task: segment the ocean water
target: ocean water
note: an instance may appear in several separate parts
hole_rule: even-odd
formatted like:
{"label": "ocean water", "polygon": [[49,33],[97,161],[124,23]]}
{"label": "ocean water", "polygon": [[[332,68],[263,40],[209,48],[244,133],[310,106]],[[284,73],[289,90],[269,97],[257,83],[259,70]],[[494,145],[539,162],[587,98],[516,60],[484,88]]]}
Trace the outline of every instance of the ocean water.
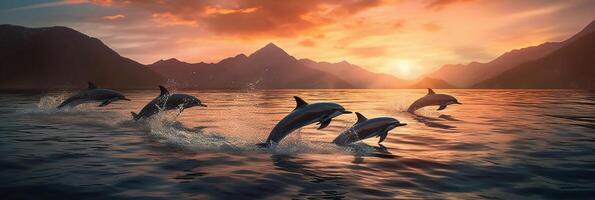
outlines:
{"label": "ocean water", "polygon": [[[463,105],[453,105],[442,111],[437,111],[435,107],[424,108],[414,115],[405,112],[410,103],[425,94],[426,90],[261,90],[239,91],[176,91],[193,94],[209,107],[187,109],[183,113],[163,112],[149,120],[137,122],[131,120],[130,111],[137,112],[158,94],[158,90],[123,91],[133,102],[117,102],[105,107],[89,104],[62,111],[54,109],[71,92],[0,92],[0,196],[5,199],[256,199],[595,199],[595,92],[574,90],[435,90],[456,96]],[[254,144],[263,142],[274,125],[295,107],[294,94],[310,102],[331,101],[340,103],[349,110],[360,112],[370,118],[378,116],[392,116],[409,125],[392,130],[381,147],[375,137],[347,147],[339,147],[328,143],[357,120],[354,114],[338,116],[326,129],[316,131],[317,125],[311,125],[293,133],[273,151],[258,149]]]}

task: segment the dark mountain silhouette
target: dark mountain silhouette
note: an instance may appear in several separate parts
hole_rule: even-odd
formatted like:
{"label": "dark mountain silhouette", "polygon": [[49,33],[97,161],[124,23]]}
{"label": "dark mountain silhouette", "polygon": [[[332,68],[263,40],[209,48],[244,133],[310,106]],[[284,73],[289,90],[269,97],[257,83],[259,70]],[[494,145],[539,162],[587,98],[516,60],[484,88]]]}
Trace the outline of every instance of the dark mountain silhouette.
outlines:
{"label": "dark mountain silhouette", "polygon": [[311,68],[316,69],[330,73],[355,86],[358,88],[405,88],[409,83],[409,81],[402,80],[388,74],[376,73],[371,72],[364,69],[363,68],[344,61],[338,63],[320,62],[316,62],[309,59],[300,59],[299,62],[304,65]]}
{"label": "dark mountain silhouette", "polygon": [[198,63],[192,64],[179,61],[175,59],[163,60],[157,62],[149,65],[152,69],[170,79],[179,87],[184,88],[217,89],[235,89],[258,88],[264,89],[279,88],[353,88],[353,85],[329,73],[305,66],[292,56],[288,55],[285,51],[273,44],[269,43],[249,56],[242,54],[232,57],[224,59],[217,63]]}
{"label": "dark mountain silhouette", "polygon": [[413,84],[408,86],[407,88],[418,89],[432,88],[441,89],[451,89],[456,88],[456,87],[442,80],[429,78],[426,77],[418,81]]}
{"label": "dark mountain silhouette", "polygon": [[595,33],[591,33],[582,35],[574,39],[561,48],[542,58],[524,63],[495,77],[474,86],[476,88],[537,88],[566,89],[595,89],[595,57],[593,52],[595,52]]}
{"label": "dark mountain silhouette", "polygon": [[585,35],[595,32],[595,21],[593,21],[581,31],[572,37],[562,42],[549,42],[539,45],[510,51],[487,63],[472,62],[466,65],[459,64],[457,65],[445,65],[436,71],[426,76],[428,77],[440,79],[459,87],[469,87],[480,82],[494,77],[510,69],[514,68],[518,65],[523,63],[541,58],[576,40]]}
{"label": "dark mountain silhouette", "polygon": [[126,89],[139,88],[154,88],[165,79],[145,66],[130,59],[121,56],[98,40],[66,27],[30,28],[10,25],[0,25],[0,88],[9,89],[37,89],[60,88],[84,88],[89,80],[102,87]]}

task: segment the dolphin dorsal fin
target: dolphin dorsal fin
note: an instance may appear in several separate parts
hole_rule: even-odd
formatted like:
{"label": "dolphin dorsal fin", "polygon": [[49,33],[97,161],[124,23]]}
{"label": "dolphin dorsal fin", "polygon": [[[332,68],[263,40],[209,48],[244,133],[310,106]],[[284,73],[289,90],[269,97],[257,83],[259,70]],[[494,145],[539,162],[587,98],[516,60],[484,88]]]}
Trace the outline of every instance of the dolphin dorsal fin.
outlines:
{"label": "dolphin dorsal fin", "polygon": [[298,96],[294,96],[294,98],[296,102],[296,108],[293,110],[295,110],[299,109],[308,105],[308,103],[299,97]]}
{"label": "dolphin dorsal fin", "polygon": [[363,122],[367,120],[367,118],[360,113],[358,112],[356,112],[357,120],[356,124]]}
{"label": "dolphin dorsal fin", "polygon": [[430,88],[428,88],[428,92],[427,95],[435,94],[435,92]]}
{"label": "dolphin dorsal fin", "polygon": [[159,96],[169,95],[169,91],[164,87],[160,85],[159,84],[160,92],[161,92]]}
{"label": "dolphin dorsal fin", "polygon": [[88,89],[96,89],[97,88],[92,82],[88,82]]}

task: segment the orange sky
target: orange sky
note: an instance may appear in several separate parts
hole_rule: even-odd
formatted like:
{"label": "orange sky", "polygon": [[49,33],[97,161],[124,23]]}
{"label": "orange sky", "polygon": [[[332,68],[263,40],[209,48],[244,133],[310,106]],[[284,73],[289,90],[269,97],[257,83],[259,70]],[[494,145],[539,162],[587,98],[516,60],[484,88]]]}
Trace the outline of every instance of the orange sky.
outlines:
{"label": "orange sky", "polygon": [[174,57],[187,62],[216,62],[224,58],[241,53],[250,53],[271,41],[298,58],[310,58],[314,60],[336,62],[345,60],[373,71],[392,74],[405,79],[414,79],[445,64],[466,63],[472,61],[488,61],[509,50],[550,41],[559,41],[572,35],[595,18],[595,1],[583,0],[552,1],[548,0],[507,1],[469,0],[325,0],[280,1],[276,0],[169,1],[165,0],[68,0],[64,1],[36,1],[21,3],[0,3],[0,22],[28,26],[68,26],[100,39],[121,54],[146,64],[162,59]]}

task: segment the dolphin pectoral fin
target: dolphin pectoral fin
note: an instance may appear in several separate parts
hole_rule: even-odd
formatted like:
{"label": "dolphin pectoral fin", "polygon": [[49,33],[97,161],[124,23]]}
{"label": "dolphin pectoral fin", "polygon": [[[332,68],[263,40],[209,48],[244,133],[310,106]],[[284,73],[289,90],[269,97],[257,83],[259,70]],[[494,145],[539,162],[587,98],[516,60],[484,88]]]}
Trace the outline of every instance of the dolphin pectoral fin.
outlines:
{"label": "dolphin pectoral fin", "polygon": [[60,109],[66,106],[72,102],[72,100],[70,99],[68,99],[66,100],[56,107],[58,109]]}
{"label": "dolphin pectoral fin", "polygon": [[99,107],[103,107],[106,106],[115,100],[116,99],[111,98],[113,99],[109,99],[102,102],[99,106]]}
{"label": "dolphin pectoral fin", "polygon": [[110,103],[112,102],[109,100],[107,100],[103,102],[99,105],[97,106],[99,107],[103,107],[109,104]]}
{"label": "dolphin pectoral fin", "polygon": [[379,136],[380,136],[379,143],[378,141],[379,144],[383,142],[386,138],[388,134],[388,131],[386,131],[382,132]]}
{"label": "dolphin pectoral fin", "polygon": [[60,109],[62,109],[64,107],[69,107],[71,108],[83,103],[84,103],[83,98],[84,97],[76,96],[72,96],[67,99],[58,106],[55,108]]}
{"label": "dolphin pectoral fin", "polygon": [[436,110],[442,110],[446,108],[448,106],[446,105],[442,105]]}
{"label": "dolphin pectoral fin", "polygon": [[317,129],[320,130],[326,127],[331,123],[332,119],[333,118],[330,118],[326,120],[319,123],[321,124],[319,128]]}

